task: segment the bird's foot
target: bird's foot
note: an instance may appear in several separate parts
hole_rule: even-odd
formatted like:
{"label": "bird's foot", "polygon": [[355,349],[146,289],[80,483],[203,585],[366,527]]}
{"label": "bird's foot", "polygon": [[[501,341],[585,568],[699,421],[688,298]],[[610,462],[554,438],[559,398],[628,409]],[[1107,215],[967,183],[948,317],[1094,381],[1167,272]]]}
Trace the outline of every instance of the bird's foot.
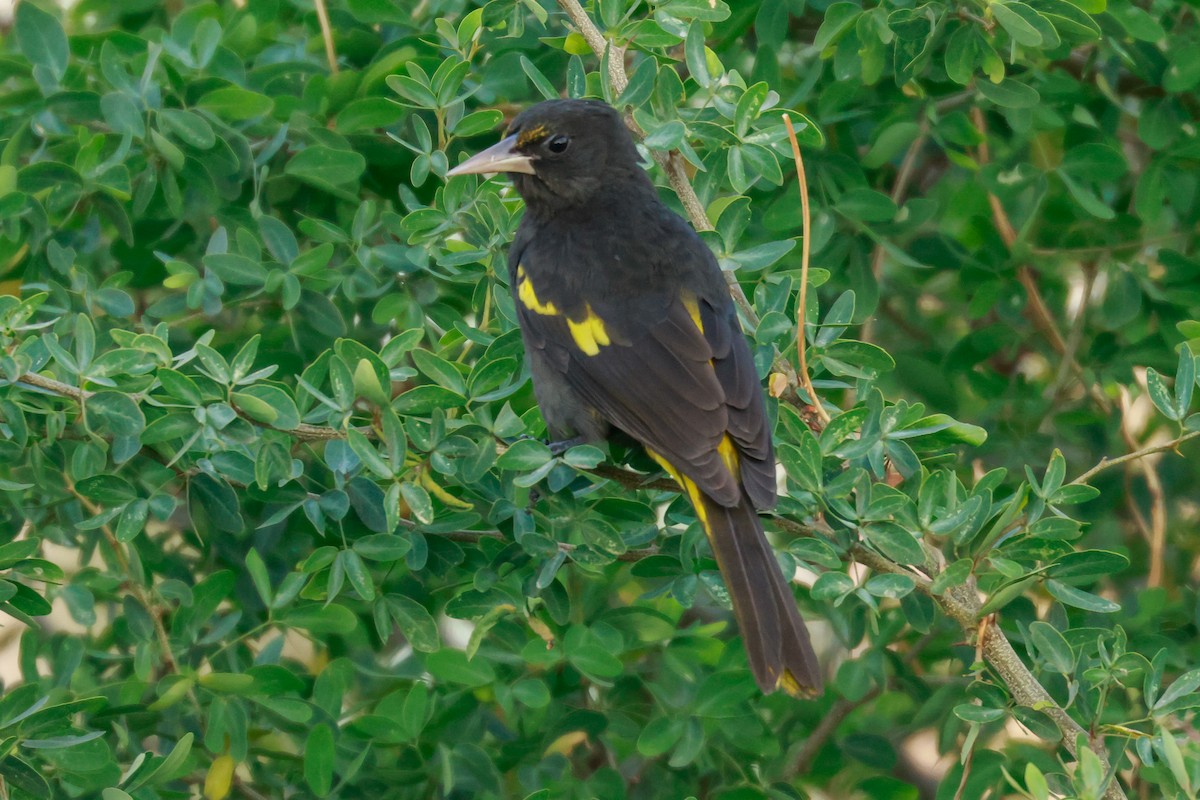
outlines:
{"label": "bird's foot", "polygon": [[552,454],[557,457],[561,455],[571,448],[586,442],[585,437],[577,436],[569,439],[552,441],[548,441],[547,444]]}

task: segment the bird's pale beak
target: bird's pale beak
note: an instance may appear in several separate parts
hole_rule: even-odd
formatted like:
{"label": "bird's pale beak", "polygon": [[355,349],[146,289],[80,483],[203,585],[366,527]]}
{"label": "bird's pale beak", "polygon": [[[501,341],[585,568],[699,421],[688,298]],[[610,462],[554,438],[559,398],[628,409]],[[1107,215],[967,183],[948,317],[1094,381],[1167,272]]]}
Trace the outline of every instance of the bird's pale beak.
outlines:
{"label": "bird's pale beak", "polygon": [[471,157],[446,173],[447,177],[469,174],[521,173],[535,174],[531,157],[517,151],[517,135],[514,134]]}

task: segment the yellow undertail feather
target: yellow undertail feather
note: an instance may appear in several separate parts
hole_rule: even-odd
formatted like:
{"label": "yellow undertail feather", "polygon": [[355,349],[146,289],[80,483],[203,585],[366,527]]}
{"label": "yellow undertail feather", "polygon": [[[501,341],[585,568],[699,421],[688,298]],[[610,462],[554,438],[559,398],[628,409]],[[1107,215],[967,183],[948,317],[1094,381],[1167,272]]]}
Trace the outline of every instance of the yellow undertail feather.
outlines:
{"label": "yellow undertail feather", "polygon": [[[738,624],[757,683],[764,692],[781,691],[793,697],[808,697],[817,693],[821,684],[820,669],[787,584],[779,572],[754,510],[745,496],[737,507],[722,507],[703,493],[692,479],[682,473],[661,454],[647,447],[646,452],[685,490],[712,546],[713,553],[729,590]],[[738,455],[732,439],[726,435],[718,446],[718,454],[736,477],[739,471]],[[764,639],[763,615],[780,614],[778,633]],[[774,635],[784,638],[776,642]]]}
{"label": "yellow undertail feather", "polygon": [[703,499],[703,495],[698,486],[689,478],[681,473],[664,457],[650,448],[646,448],[647,454],[661,466],[686,492],[699,520],[707,531],[709,525],[707,511]]}

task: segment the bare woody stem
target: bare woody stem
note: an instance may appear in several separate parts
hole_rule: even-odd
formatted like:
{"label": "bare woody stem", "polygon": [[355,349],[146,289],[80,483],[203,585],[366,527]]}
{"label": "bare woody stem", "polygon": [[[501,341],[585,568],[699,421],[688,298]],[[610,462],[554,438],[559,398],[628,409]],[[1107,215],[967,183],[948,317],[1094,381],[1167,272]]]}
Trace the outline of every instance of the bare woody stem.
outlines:
{"label": "bare woody stem", "polygon": [[822,424],[827,425],[830,421],[830,417],[817,395],[809,374],[806,349],[807,305],[807,293],[809,282],[809,270],[811,250],[810,234],[811,218],[807,180],[800,148],[790,116],[784,112],[783,118],[791,146],[797,170],[802,212],[802,239],[801,278],[799,291],[797,317],[798,381],[806,393]]}
{"label": "bare woody stem", "polygon": [[[603,60],[607,54],[608,72],[608,82],[614,94],[619,95],[628,84],[624,61],[624,49],[607,39],[587,14],[577,0],[557,0],[561,7],[597,57]],[[693,227],[700,232],[714,230],[704,207],[688,178],[683,159],[677,151],[652,151],[653,158],[665,174],[673,190],[679,199]],[[725,276],[732,297],[747,321],[752,327],[757,327],[759,318],[733,274],[726,271]],[[630,130],[641,138],[646,134],[631,116],[626,116],[626,123]]]}

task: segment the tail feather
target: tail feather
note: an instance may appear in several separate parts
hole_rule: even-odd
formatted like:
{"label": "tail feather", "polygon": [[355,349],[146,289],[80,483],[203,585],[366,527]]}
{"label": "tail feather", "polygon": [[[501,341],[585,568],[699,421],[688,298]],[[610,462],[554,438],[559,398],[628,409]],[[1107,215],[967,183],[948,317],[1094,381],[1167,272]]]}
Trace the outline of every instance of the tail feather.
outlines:
{"label": "tail feather", "polygon": [[765,694],[781,689],[792,695],[818,694],[822,686],[821,672],[805,625],[798,611],[794,596],[784,578],[756,511],[743,492],[742,500],[737,506],[725,507],[700,492],[689,492],[704,526],[727,587],[756,682]]}

